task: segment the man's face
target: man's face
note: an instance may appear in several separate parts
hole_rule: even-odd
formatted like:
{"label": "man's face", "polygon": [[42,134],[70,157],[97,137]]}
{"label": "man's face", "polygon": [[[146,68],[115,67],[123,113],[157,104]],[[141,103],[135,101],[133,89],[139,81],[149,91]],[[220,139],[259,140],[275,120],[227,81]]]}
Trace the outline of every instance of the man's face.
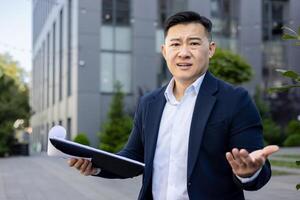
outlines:
{"label": "man's face", "polygon": [[165,43],[162,47],[162,53],[167,63],[169,70],[175,79],[175,81],[184,84],[190,84],[193,82],[207,70],[209,62],[209,58],[213,56],[215,49],[215,45],[213,42],[209,42],[206,31],[203,25],[196,23],[191,23],[187,24],[178,24],[170,28],[167,35],[165,39]]}

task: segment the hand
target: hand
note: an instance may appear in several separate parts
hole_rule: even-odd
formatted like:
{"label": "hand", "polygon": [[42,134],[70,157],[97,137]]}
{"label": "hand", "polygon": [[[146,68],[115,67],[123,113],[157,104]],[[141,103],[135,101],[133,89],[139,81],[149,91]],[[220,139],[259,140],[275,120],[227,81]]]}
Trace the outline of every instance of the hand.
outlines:
{"label": "hand", "polygon": [[255,174],[255,172],[261,168],[264,164],[268,156],[278,151],[279,147],[275,145],[269,145],[262,149],[254,151],[253,152],[249,154],[245,149],[238,150],[237,148],[232,149],[232,152],[228,152],[226,153],[226,157],[231,167],[234,174],[240,177],[245,178],[250,177]]}
{"label": "hand", "polygon": [[75,167],[78,171],[79,169],[80,173],[86,176],[93,175],[95,175],[97,171],[97,169],[92,167],[92,165],[91,161],[84,159],[78,159],[72,158],[68,160],[68,163],[70,167]]}

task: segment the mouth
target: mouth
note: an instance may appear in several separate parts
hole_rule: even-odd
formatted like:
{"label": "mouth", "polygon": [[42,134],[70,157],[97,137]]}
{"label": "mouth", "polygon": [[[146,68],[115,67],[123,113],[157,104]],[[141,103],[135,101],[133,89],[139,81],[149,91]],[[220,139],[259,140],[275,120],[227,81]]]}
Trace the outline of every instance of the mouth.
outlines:
{"label": "mouth", "polygon": [[178,63],[175,65],[181,69],[187,69],[191,67],[193,65],[190,63]]}

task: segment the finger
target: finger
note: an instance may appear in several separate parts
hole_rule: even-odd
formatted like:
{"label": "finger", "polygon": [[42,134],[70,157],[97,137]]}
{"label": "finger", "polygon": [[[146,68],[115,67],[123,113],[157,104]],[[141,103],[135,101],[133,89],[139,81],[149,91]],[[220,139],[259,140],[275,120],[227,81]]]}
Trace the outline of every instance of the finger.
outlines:
{"label": "finger", "polygon": [[93,171],[92,164],[93,163],[89,162],[86,168],[84,175],[87,176],[91,175]]}
{"label": "finger", "polygon": [[74,165],[78,160],[79,159],[72,158],[71,157],[68,161],[69,166],[71,167],[75,166]]}
{"label": "finger", "polygon": [[267,157],[276,152],[280,149],[279,148],[277,145],[270,145],[268,146],[267,146],[263,149],[263,153],[265,156],[266,157]]}
{"label": "finger", "polygon": [[241,149],[240,152],[240,157],[244,164],[244,167],[254,167],[254,161],[249,155],[248,151],[244,149]]}
{"label": "finger", "polygon": [[76,169],[80,170],[80,168],[84,161],[83,159],[78,159],[78,160],[74,165],[74,166]]}
{"label": "finger", "polygon": [[233,154],[234,159],[238,165],[242,167],[244,164],[244,163],[241,159],[240,154],[238,149],[234,148],[232,151],[232,156]]}
{"label": "finger", "polygon": [[84,174],[89,163],[89,161],[88,160],[84,160],[80,168],[81,175],[82,174]]}
{"label": "finger", "polygon": [[258,157],[257,159],[256,157],[254,164],[255,162],[256,167],[259,168],[263,166],[265,162],[266,159],[263,157]]}
{"label": "finger", "polygon": [[237,170],[239,167],[239,166],[234,159],[233,156],[230,152],[227,152],[226,154],[226,158],[230,165],[233,171]]}

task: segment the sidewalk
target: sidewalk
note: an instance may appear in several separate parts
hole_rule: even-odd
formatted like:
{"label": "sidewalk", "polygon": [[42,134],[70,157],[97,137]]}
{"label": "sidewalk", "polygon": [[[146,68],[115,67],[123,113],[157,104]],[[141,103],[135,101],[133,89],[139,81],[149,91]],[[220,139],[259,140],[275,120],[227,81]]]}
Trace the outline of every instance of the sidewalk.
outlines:
{"label": "sidewalk", "polygon": [[81,175],[74,169],[68,167],[66,160],[51,158],[44,156],[33,156],[29,157],[16,157],[0,159],[0,200],[81,200],[114,200],[118,199],[127,200],[137,199],[137,194],[138,196],[140,178],[121,180],[109,180],[96,177],[86,177]]}
{"label": "sidewalk", "polygon": [[[0,158],[0,200],[88,200],[114,200],[118,199],[127,200],[132,200],[137,199],[138,193],[141,183],[141,177],[123,180],[111,180],[94,177],[86,177],[81,175],[74,169],[69,168],[65,160],[51,158],[44,156],[32,156],[30,157],[22,157]],[[271,181],[262,189],[255,192],[246,192],[246,200],[264,200],[268,199],[277,200],[291,200],[300,199],[300,192],[295,189],[296,183],[300,182],[300,175],[294,175],[290,176],[282,176],[272,177]]]}

